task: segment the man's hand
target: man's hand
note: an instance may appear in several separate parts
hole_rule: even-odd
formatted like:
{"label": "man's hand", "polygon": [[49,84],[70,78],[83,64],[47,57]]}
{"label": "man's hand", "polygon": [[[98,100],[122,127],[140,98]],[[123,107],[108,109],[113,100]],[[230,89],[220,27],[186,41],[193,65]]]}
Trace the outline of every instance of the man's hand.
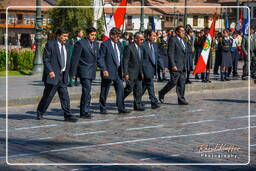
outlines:
{"label": "man's hand", "polygon": [[53,79],[55,78],[55,73],[54,72],[50,72],[49,75],[50,78]]}
{"label": "man's hand", "polygon": [[144,74],[141,74],[142,81],[144,78]]}
{"label": "man's hand", "polygon": [[73,75],[73,79],[76,79],[78,77],[74,76]]}
{"label": "man's hand", "polygon": [[129,75],[125,75],[124,77],[125,81],[128,81],[129,79]]}
{"label": "man's hand", "polygon": [[109,75],[108,71],[103,71],[103,75],[105,78],[109,77]]}
{"label": "man's hand", "polygon": [[177,67],[175,66],[173,66],[172,69],[172,71],[177,71]]}

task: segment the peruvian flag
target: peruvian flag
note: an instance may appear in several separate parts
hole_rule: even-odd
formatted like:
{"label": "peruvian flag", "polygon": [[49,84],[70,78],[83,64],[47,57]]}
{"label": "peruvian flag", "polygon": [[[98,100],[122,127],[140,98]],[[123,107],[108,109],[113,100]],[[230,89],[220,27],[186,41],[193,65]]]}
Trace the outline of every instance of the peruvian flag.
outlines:
{"label": "peruvian flag", "polygon": [[205,43],[204,41],[203,49],[197,63],[195,68],[193,72],[193,75],[200,73],[205,72],[207,64],[208,59],[211,46],[212,40],[214,36],[215,28],[216,15],[215,15],[211,24],[210,30],[208,35],[207,36]]}
{"label": "peruvian flag", "polygon": [[127,0],[122,0],[116,10],[114,14],[111,18],[109,22],[105,28],[105,33],[103,41],[105,41],[109,39],[109,33],[112,28],[115,27],[119,29],[121,28],[121,27],[124,23],[125,14],[126,12]]}

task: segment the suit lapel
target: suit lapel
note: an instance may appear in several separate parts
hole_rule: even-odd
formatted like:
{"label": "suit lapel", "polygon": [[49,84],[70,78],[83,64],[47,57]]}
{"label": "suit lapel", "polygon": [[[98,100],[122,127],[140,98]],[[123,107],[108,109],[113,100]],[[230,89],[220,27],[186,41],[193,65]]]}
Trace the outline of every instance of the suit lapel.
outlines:
{"label": "suit lapel", "polygon": [[[94,50],[92,49],[89,41],[86,37],[85,39],[85,43],[91,53],[91,54],[95,56]],[[93,43],[93,49],[94,47],[94,41]]]}
{"label": "suit lapel", "polygon": [[[183,47],[182,43],[177,36],[176,39],[180,47],[185,54],[185,49]],[[184,42],[184,41],[183,40],[183,42]],[[185,46],[185,43],[184,44]]]}
{"label": "suit lapel", "polygon": [[58,42],[59,41],[55,40],[55,49],[57,53],[57,58],[59,65],[60,67],[61,65],[61,56],[59,48]]}
{"label": "suit lapel", "polygon": [[140,60],[138,51],[135,45],[135,43],[133,43],[132,48],[133,53],[137,56],[139,60]]}
{"label": "suit lapel", "polygon": [[149,43],[150,42],[146,41],[146,49],[148,50],[146,50],[148,54],[150,57],[151,62],[153,63],[153,57],[151,53],[152,51],[151,50],[151,46],[150,48]]}
{"label": "suit lapel", "polygon": [[[118,65],[117,56],[116,58],[114,51],[111,40],[109,39],[108,41],[108,45],[113,59],[116,65],[117,67]],[[121,53],[121,52],[120,51],[120,53]]]}

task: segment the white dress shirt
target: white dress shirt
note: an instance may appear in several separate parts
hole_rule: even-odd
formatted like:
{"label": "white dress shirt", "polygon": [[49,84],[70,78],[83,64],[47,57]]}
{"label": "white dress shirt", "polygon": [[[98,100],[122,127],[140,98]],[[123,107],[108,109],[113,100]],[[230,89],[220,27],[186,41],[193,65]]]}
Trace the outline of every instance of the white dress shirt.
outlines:
{"label": "white dress shirt", "polygon": [[[61,72],[65,71],[67,58],[67,53],[65,45],[63,45],[64,47],[64,68],[61,69]],[[62,46],[60,42],[58,41],[57,40],[58,44],[60,53],[61,55],[61,50]]]}

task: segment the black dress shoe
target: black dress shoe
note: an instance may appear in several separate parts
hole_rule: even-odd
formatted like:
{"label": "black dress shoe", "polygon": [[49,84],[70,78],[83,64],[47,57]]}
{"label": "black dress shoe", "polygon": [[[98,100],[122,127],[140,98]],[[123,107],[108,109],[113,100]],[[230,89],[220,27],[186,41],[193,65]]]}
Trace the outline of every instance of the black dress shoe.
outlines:
{"label": "black dress shoe", "polygon": [[108,114],[106,110],[101,110],[100,113],[106,115]]}
{"label": "black dress shoe", "polygon": [[230,81],[230,79],[226,78],[225,79],[224,77],[225,81]]}
{"label": "black dress shoe", "polygon": [[181,105],[188,105],[188,102],[186,101],[178,101],[178,104]]}
{"label": "black dress shoe", "polygon": [[191,84],[193,83],[189,80],[186,80],[186,84]]}
{"label": "black dress shoe", "polygon": [[158,96],[160,103],[164,103],[164,96],[159,93],[161,92],[158,92]]}
{"label": "black dress shoe", "polygon": [[76,117],[72,116],[68,117],[65,117],[64,121],[69,122],[77,122],[78,120]]}
{"label": "black dress shoe", "polygon": [[160,105],[156,104],[152,105],[151,104],[151,109],[156,109],[160,107]]}
{"label": "black dress shoe", "polygon": [[139,107],[138,108],[134,108],[135,111],[145,111],[145,108]]}
{"label": "black dress shoe", "polygon": [[88,113],[82,113],[84,114],[80,114],[80,118],[84,118],[88,119],[92,118],[92,115]]}
{"label": "black dress shoe", "polygon": [[42,114],[38,113],[37,114],[37,120],[43,120],[44,119]]}
{"label": "black dress shoe", "polygon": [[131,112],[125,109],[122,110],[118,110],[118,113],[121,114],[127,114]]}

